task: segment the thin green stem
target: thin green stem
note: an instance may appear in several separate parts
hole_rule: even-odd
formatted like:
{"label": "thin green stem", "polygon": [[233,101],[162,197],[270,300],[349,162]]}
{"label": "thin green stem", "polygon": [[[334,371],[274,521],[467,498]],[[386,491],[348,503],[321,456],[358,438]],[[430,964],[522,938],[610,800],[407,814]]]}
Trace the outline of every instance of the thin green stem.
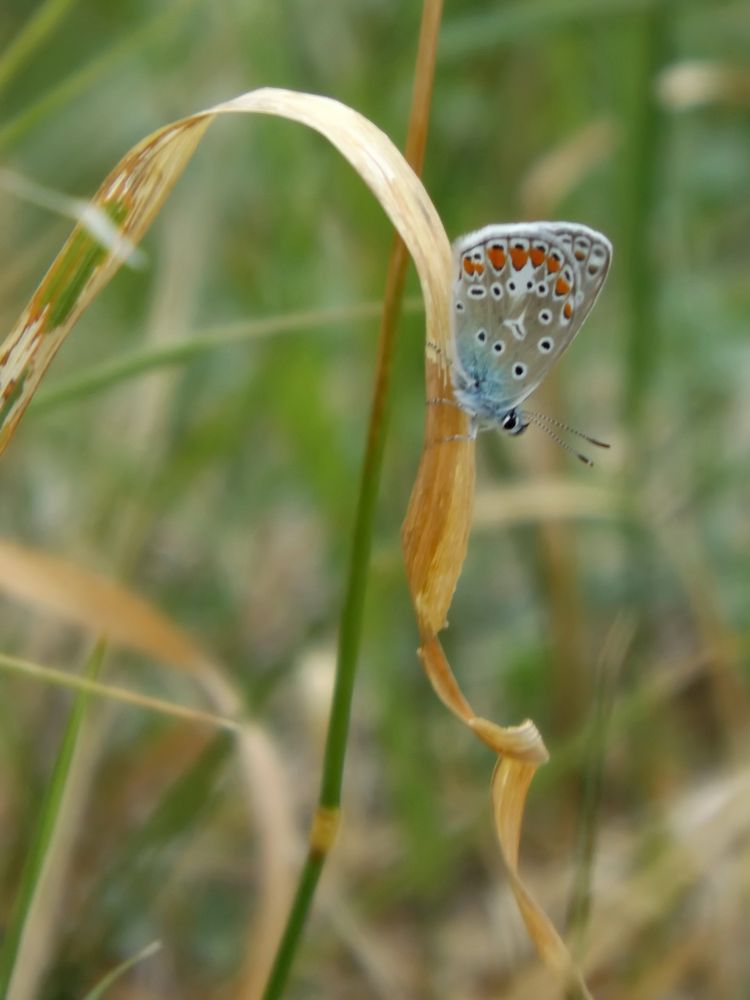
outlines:
{"label": "thin green stem", "polygon": [[324,856],[311,850],[308,854],[300,879],[284,932],[263,996],[263,1000],[272,1000],[281,996],[289,974],[293,960],[322,870],[325,860]]}
{"label": "thin green stem", "polygon": [[[375,512],[387,430],[387,416],[396,324],[404,284],[407,255],[402,243],[397,238],[390,258],[376,375],[366,447],[356,510],[349,566],[339,633],[336,675],[328,727],[318,807],[328,810],[337,810],[340,804],[353,691],[361,639],[363,614]],[[264,994],[264,1000],[274,1000],[280,996],[287,980],[325,860],[325,855],[312,847],[308,853],[285,929]]]}
{"label": "thin green stem", "polygon": [[368,438],[360,486],[347,584],[338,643],[338,663],[324,759],[320,805],[327,809],[339,808],[352,694],[361,637],[363,613],[375,511],[387,430],[390,385],[396,326],[404,287],[407,253],[400,240],[396,238],[390,257],[375,386],[371,409]]}
{"label": "thin green stem", "polygon": [[[359,653],[374,520],[387,430],[387,410],[397,315],[405,278],[406,251],[397,239],[390,260],[375,385],[371,409],[368,436],[359,490],[346,588],[339,635],[336,675],[325,748],[319,806],[327,810],[336,810],[340,804],[353,690]],[[306,859],[284,932],[264,994],[264,1000],[271,1000],[280,996],[286,983],[325,860],[325,855],[311,847]]]}
{"label": "thin green stem", "polygon": [[[397,321],[400,316],[408,255],[402,241],[396,237],[390,254],[380,332],[377,363],[367,440],[356,510],[349,567],[339,633],[337,665],[324,757],[318,811],[335,815],[340,805],[352,698],[362,632],[363,613],[375,515],[387,429],[391,378]],[[423,160],[438,34],[442,13],[442,0],[426,0],[423,11],[406,154],[415,171],[420,172]],[[287,981],[327,853],[311,844],[287,922],[264,993],[264,1000],[278,1000]]]}

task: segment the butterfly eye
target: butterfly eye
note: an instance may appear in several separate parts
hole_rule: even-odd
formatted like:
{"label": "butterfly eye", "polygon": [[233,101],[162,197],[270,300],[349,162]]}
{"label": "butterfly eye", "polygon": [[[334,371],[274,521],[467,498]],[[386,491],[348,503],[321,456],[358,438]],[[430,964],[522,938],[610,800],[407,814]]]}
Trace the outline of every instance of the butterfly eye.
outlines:
{"label": "butterfly eye", "polygon": [[538,343],[538,349],[543,353],[548,353],[552,350],[554,345],[554,341],[550,337],[546,337],[541,339]]}
{"label": "butterfly eye", "polygon": [[517,363],[513,366],[512,371],[513,377],[518,380],[522,379],[526,375],[527,369],[526,365],[521,363]]}
{"label": "butterfly eye", "polygon": [[500,421],[501,428],[505,431],[513,435],[521,434],[529,424],[523,420],[523,415],[518,409],[514,408],[505,414]]}

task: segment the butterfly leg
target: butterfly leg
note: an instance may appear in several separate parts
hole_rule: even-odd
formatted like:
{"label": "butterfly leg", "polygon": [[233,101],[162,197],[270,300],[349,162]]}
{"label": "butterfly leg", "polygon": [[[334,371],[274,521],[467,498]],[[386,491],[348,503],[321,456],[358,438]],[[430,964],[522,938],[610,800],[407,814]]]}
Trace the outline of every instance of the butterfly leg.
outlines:
{"label": "butterfly leg", "polygon": [[475,417],[472,416],[468,434],[455,434],[429,442],[429,446],[457,441],[464,442],[468,442],[475,441],[479,430],[480,429]]}
{"label": "butterfly leg", "polygon": [[453,442],[472,442],[476,440],[476,434],[467,434],[465,435],[452,435],[434,440],[428,443],[430,447],[441,444]]}
{"label": "butterfly leg", "polygon": [[[472,416],[471,421],[469,434],[461,435],[452,435],[429,442],[429,446],[456,441],[467,442],[474,441],[477,435],[478,429],[476,418]],[[454,399],[440,398],[432,398],[426,400],[426,406],[437,405],[441,405],[450,406],[465,412],[464,408]],[[426,346],[431,349],[440,356],[446,355],[440,345],[433,341],[428,341]]]}
{"label": "butterfly leg", "polygon": [[444,405],[451,406],[458,409],[462,409],[458,403],[454,400],[445,398],[434,398],[426,400],[426,406],[435,405]]}
{"label": "butterfly leg", "polygon": [[427,341],[425,346],[439,357],[444,358],[447,365],[451,368],[453,368],[453,361],[449,353],[444,350],[436,341]]}

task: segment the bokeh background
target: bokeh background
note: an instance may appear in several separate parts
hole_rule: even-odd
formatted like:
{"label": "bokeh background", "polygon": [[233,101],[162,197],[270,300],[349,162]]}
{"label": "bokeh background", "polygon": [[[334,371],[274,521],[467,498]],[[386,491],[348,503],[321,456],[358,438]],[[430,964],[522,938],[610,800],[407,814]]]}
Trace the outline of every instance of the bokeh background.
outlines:
{"label": "bokeh background", "polygon": [[[593,991],[600,998],[736,998],[750,993],[748,694],[750,367],[750,9],[744,0],[532,0],[506,3],[456,0],[445,5],[424,181],[451,237],[492,222],[552,217],[582,221],[608,234],[616,253],[600,303],[534,406],[613,444],[589,471],[533,429],[519,440],[488,434],[479,441],[476,525],[443,642],[464,688],[481,715],[509,724],[533,717],[553,755],[532,786],[521,862],[533,889],[580,952]],[[122,270],[73,330],[0,466],[0,533],[127,583],[192,632],[222,665],[276,752],[287,781],[267,791],[285,795],[302,843],[316,795],[346,563],[371,390],[378,312],[391,236],[388,221],[356,175],[321,138],[289,122],[241,117],[215,123],[145,242],[143,267]],[[348,759],[343,830],[324,877],[289,991],[289,997],[522,998],[557,995],[530,947],[503,880],[487,799],[492,757],[437,703],[416,659],[417,636],[400,555],[399,531],[420,455],[423,423],[423,312],[412,272],[396,360],[394,394]],[[28,183],[68,196],[88,197],[127,148],[163,123],[261,85],[326,93],[358,109],[402,145],[411,95],[420,6],[387,0],[264,3],[169,0],[3,0],[0,20],[0,318],[9,331],[71,227]],[[86,797],[37,995],[48,1000],[83,996],[106,971],[157,937],[164,947],[109,990],[112,997],[230,997],[252,951],[251,920],[258,915],[258,814],[248,816],[230,738],[194,724],[99,701]],[[56,685],[0,672],[0,923],[6,923],[72,698]],[[78,672],[93,637],[17,601],[0,604],[3,652]],[[104,679],[179,702],[196,700],[191,681],[142,656],[113,650]],[[99,367],[201,339],[190,358],[86,388]],[[33,18],[44,30],[23,50],[13,45]]]}

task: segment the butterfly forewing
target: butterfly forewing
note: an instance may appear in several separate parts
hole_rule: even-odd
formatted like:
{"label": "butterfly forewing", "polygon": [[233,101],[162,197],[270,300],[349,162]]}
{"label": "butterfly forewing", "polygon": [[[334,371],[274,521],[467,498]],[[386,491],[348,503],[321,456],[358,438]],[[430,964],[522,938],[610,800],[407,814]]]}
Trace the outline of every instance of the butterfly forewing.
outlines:
{"label": "butterfly forewing", "polygon": [[605,280],[611,257],[611,246],[604,236],[584,226],[571,223],[536,223],[515,225],[493,225],[459,239],[454,246],[457,269],[453,303],[457,376],[462,384],[473,384],[482,395],[483,410],[503,411],[517,406],[535,389],[572,340],[591,309]]}

